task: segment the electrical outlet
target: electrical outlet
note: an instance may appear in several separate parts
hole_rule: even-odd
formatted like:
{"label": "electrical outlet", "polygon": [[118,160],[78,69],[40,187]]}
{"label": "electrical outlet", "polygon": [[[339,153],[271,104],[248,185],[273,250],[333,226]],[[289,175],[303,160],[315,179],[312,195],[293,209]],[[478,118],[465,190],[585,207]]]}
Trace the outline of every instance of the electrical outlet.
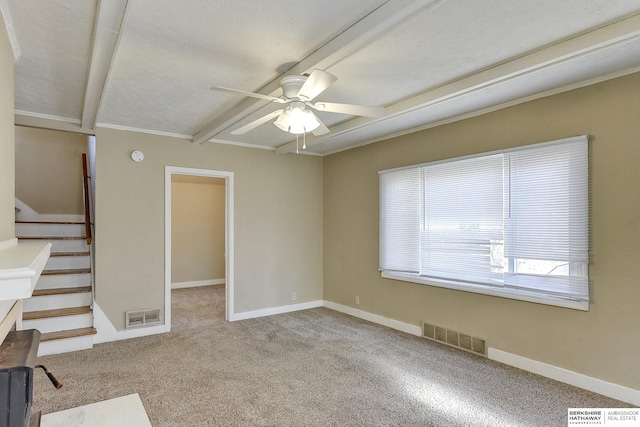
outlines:
{"label": "electrical outlet", "polygon": [[356,305],[359,305],[360,304],[360,300],[359,296],[355,296],[355,301]]}
{"label": "electrical outlet", "polygon": [[294,291],[291,295],[291,297],[292,301],[296,301],[297,297],[296,293]]}

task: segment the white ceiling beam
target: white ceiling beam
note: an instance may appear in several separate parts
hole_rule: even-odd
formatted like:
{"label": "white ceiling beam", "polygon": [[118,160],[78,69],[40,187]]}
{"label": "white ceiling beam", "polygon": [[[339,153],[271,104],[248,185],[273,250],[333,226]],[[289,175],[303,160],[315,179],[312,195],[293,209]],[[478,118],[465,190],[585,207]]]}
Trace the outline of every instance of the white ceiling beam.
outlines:
{"label": "white ceiling beam", "polygon": [[[599,52],[606,49],[611,49],[626,43],[640,39],[640,14],[625,19],[516,59],[424,92],[386,107],[384,116],[376,119],[360,117],[342,123],[331,128],[331,132],[323,136],[307,138],[306,146],[310,147],[371,124],[388,120],[416,110],[432,106],[456,98],[460,98],[482,89],[504,83],[510,80],[528,75]],[[275,148],[278,154],[294,152],[296,148],[295,140]]]}
{"label": "white ceiling beam", "polygon": [[106,87],[108,74],[116,52],[121,28],[128,0],[99,0],[94,24],[91,57],[85,89],[83,109],[81,121],[81,127],[94,129],[100,105]]}
{"label": "white ceiling beam", "polygon": [[19,46],[15,32],[11,15],[6,0],[0,0],[0,14],[4,21],[9,39],[12,49],[14,58],[14,62],[17,62],[21,55]]}
{"label": "white ceiling beam", "polygon": [[[287,71],[287,74],[302,74],[317,69],[327,70],[351,54],[381,37],[398,27],[407,23],[429,10],[445,2],[447,0],[389,0],[378,8],[338,35]],[[193,138],[193,143],[202,143],[209,140],[248,115],[256,111],[265,105],[265,102],[247,97],[236,106],[203,127]],[[280,87],[279,78],[272,81],[259,90],[258,93],[273,96]]]}
{"label": "white ceiling beam", "polygon": [[77,119],[72,119],[54,116],[38,115],[20,111],[16,111],[14,117],[14,122],[16,126],[21,126],[45,129],[82,134],[93,135],[95,130],[82,127]]}

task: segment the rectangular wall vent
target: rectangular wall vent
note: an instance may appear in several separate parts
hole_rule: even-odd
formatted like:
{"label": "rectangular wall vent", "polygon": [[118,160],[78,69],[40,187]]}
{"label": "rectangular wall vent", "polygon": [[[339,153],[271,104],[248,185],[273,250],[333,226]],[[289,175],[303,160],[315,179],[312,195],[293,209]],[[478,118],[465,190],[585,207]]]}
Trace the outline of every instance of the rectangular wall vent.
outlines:
{"label": "rectangular wall vent", "polygon": [[479,355],[486,357],[487,353],[486,341],[481,338],[475,337],[459,332],[424,322],[423,323],[423,337],[457,348]]}
{"label": "rectangular wall vent", "polygon": [[157,325],[161,323],[161,313],[160,309],[150,309],[146,310],[127,311],[125,316],[126,320],[126,329],[136,328],[140,327],[147,326]]}

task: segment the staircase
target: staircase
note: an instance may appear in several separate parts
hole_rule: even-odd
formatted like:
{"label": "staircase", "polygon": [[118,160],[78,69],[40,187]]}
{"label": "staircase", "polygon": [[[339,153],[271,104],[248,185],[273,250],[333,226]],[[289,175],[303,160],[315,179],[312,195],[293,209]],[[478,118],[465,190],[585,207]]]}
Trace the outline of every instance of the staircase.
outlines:
{"label": "staircase", "polygon": [[96,331],[93,325],[92,305],[93,301],[90,248],[85,239],[85,222],[25,221],[16,221],[16,235],[21,242],[45,240],[52,243],[51,255],[37,283],[32,297],[23,301],[23,329],[38,329],[42,334],[37,356],[62,353],[91,348]]}

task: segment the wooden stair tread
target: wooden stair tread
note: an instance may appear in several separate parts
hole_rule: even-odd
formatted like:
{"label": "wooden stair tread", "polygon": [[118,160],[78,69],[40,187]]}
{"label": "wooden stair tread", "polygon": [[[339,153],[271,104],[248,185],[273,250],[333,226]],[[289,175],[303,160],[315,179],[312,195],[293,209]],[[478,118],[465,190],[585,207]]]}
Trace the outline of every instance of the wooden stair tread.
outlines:
{"label": "wooden stair tread", "polygon": [[75,307],[59,309],[46,310],[27,312],[23,312],[23,320],[31,320],[47,318],[54,317],[58,317],[76,315],[90,313],[92,311],[90,306],[82,306],[80,307]]}
{"label": "wooden stair tread", "polygon": [[40,341],[43,342],[61,339],[78,337],[82,336],[93,335],[97,333],[96,329],[92,327],[85,327],[76,329],[59,331],[41,334]]}
{"label": "wooden stair tread", "polygon": [[86,238],[85,237],[77,236],[17,236],[18,241],[19,240],[86,240]]}
{"label": "wooden stair tread", "polygon": [[76,269],[46,270],[42,271],[41,275],[55,275],[76,274],[84,274],[89,273],[91,272],[90,268],[83,268],[81,269]]}
{"label": "wooden stair tread", "polygon": [[91,292],[91,286],[84,287],[79,287],[59,288],[34,290],[32,296],[34,297],[41,296],[58,295],[67,294],[82,293]]}
{"label": "wooden stair tread", "polygon": [[18,224],[46,224],[67,225],[78,225],[85,224],[85,222],[83,221],[36,221],[20,220],[16,220],[15,223]]}
{"label": "wooden stair tread", "polygon": [[85,252],[53,252],[49,255],[52,257],[70,257],[79,256],[88,256],[91,254],[87,251],[83,251]]}

